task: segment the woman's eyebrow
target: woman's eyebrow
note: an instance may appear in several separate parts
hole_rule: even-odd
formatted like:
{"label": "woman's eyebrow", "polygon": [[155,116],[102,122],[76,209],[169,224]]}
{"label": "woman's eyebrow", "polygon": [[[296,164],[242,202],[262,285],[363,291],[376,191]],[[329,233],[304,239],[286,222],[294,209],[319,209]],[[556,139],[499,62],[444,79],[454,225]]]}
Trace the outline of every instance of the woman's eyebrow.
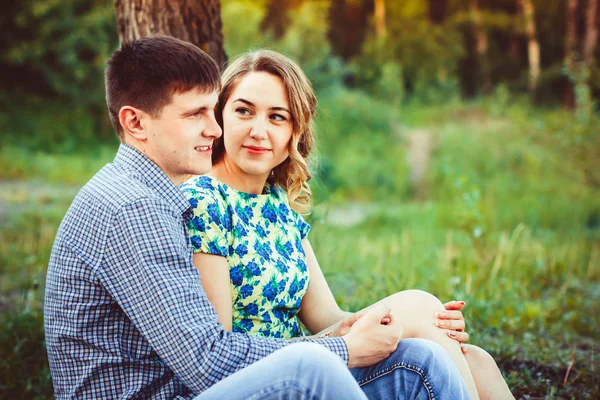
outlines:
{"label": "woman's eyebrow", "polygon": [[[234,100],[234,102],[241,102],[249,106],[255,107],[255,104],[247,100],[242,98],[237,98],[239,99]],[[287,108],[283,107],[271,107],[268,109],[278,111],[284,111],[290,114],[291,116],[291,113]]]}

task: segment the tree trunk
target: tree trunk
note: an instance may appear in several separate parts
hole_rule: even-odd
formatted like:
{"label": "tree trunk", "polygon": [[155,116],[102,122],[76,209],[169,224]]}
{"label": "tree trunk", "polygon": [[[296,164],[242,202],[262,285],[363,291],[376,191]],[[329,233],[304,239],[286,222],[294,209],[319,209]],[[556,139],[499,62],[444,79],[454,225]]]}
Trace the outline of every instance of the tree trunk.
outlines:
{"label": "tree trunk", "polygon": [[522,11],[525,23],[525,29],[528,41],[529,78],[529,92],[533,99],[536,92],[540,74],[540,48],[536,33],[536,28],[534,14],[534,8],[532,0],[521,0]]}
{"label": "tree trunk", "polygon": [[438,25],[442,24],[446,16],[448,5],[447,0],[428,0],[428,7],[429,19],[434,25]]}
{"label": "tree trunk", "polygon": [[586,66],[590,67],[595,63],[594,55],[598,39],[598,22],[597,20],[598,0],[588,0],[588,5],[586,11],[586,27],[585,36],[583,44],[582,58],[586,65]]}
{"label": "tree trunk", "polygon": [[479,0],[470,0],[470,10],[474,28],[475,48],[479,69],[479,73],[481,78],[482,90],[483,94],[487,94],[491,91],[492,84],[489,65],[487,60],[488,54],[488,35],[485,29],[483,28],[481,14],[479,8]]}
{"label": "tree trunk", "polygon": [[577,34],[576,25],[576,13],[578,0],[567,0],[566,26],[565,49],[565,55],[564,59],[565,67],[571,76],[566,81],[565,90],[563,96],[563,105],[568,108],[571,109],[575,108],[575,102],[574,89],[572,81],[572,78],[575,73],[575,47]]}
{"label": "tree trunk", "polygon": [[384,0],[375,0],[374,3],[375,30],[377,38],[383,38],[386,34],[385,11],[385,5]]}
{"label": "tree trunk", "polygon": [[117,21],[117,30],[121,42],[133,40],[153,34],[166,34],[195,44],[210,55],[223,70],[227,64],[227,57],[224,50],[223,41],[220,0],[115,0],[115,5]]}
{"label": "tree trunk", "polygon": [[373,13],[373,0],[332,0],[330,5],[328,18],[329,22],[328,38],[333,53],[345,60],[349,60],[361,52],[367,33],[368,22]]}
{"label": "tree trunk", "polygon": [[281,39],[285,34],[291,23],[290,12],[300,6],[302,2],[301,0],[270,0],[266,7],[265,13],[260,25],[261,31],[266,33],[271,32],[275,39]]}

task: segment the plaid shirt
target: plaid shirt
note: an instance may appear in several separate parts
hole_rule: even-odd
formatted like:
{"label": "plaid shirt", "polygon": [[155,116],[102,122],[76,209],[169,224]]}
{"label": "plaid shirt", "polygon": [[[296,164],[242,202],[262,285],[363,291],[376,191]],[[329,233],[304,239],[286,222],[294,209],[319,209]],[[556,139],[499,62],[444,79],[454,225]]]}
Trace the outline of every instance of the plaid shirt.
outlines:
{"label": "plaid shirt", "polygon": [[[113,163],[106,165],[79,192],[62,222],[55,240],[48,268],[45,307],[46,342],[56,398],[150,398],[154,399],[191,398],[228,376],[290,343],[284,340],[260,338],[226,331],[217,321],[216,313],[203,291],[198,272],[192,262],[192,249],[187,236],[186,223],[191,216],[190,204],[159,167],[134,148],[122,144]],[[340,338],[315,339],[347,361],[348,355],[344,341]]]}

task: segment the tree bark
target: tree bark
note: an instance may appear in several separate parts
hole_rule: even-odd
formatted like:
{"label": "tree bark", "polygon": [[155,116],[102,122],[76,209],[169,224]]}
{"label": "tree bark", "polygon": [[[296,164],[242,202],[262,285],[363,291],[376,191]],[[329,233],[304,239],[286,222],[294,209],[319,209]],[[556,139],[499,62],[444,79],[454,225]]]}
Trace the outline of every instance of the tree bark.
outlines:
{"label": "tree bark", "polygon": [[585,36],[583,44],[582,58],[588,67],[590,67],[595,63],[594,54],[596,49],[598,38],[598,23],[597,18],[598,4],[598,0],[588,0],[588,5],[586,11],[586,27]]}
{"label": "tree bark", "polygon": [[428,0],[428,4],[429,18],[434,25],[438,25],[442,24],[446,16],[448,5],[447,0]]}
{"label": "tree bark", "polygon": [[470,0],[470,6],[471,18],[473,22],[473,28],[475,40],[475,50],[479,69],[479,73],[481,78],[482,90],[483,94],[488,94],[492,88],[492,84],[489,66],[487,56],[488,58],[488,35],[485,29],[483,28],[482,19],[479,7],[479,0]]}
{"label": "tree bark", "polygon": [[115,0],[115,5],[117,21],[117,31],[121,42],[133,40],[153,34],[166,34],[192,43],[199,47],[211,56],[223,70],[227,64],[227,57],[224,50],[223,41],[220,0]]}
{"label": "tree bark", "polygon": [[290,12],[300,6],[302,2],[301,0],[270,0],[266,7],[265,13],[260,25],[261,31],[266,33],[271,32],[275,39],[281,39],[285,34],[291,23]]}
{"label": "tree bark", "polygon": [[521,0],[521,6],[525,24],[525,30],[528,41],[529,78],[528,86],[530,95],[534,98],[536,93],[540,74],[540,48],[536,33],[536,27],[534,15],[534,8],[532,0]]}
{"label": "tree bark", "polygon": [[377,38],[381,38],[385,37],[387,29],[386,30],[385,15],[385,5],[384,0],[374,0],[374,10],[375,32]]}
{"label": "tree bark", "polygon": [[329,24],[328,37],[333,53],[345,60],[349,60],[353,57],[360,53],[366,37],[369,19],[372,16],[374,7],[373,0],[332,0],[329,10],[328,16]]}
{"label": "tree bark", "polygon": [[[575,49],[577,33],[576,20],[577,0],[567,0],[566,25],[565,48],[564,65],[570,75],[575,74]],[[567,108],[571,109],[575,108],[575,100],[573,84],[570,76],[566,83],[565,90],[563,96],[563,105]]]}

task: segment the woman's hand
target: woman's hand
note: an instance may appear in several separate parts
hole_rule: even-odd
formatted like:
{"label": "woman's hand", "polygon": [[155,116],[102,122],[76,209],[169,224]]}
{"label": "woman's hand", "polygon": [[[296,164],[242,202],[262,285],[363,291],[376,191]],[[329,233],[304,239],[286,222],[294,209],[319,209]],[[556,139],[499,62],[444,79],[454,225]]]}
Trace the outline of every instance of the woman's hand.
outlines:
{"label": "woman's hand", "polygon": [[453,339],[458,341],[461,345],[462,352],[466,354],[466,348],[462,344],[469,340],[469,333],[464,332],[465,324],[464,316],[460,310],[465,306],[465,301],[451,301],[444,304],[445,311],[437,313],[436,318],[436,324],[439,328],[448,330],[448,336]]}

